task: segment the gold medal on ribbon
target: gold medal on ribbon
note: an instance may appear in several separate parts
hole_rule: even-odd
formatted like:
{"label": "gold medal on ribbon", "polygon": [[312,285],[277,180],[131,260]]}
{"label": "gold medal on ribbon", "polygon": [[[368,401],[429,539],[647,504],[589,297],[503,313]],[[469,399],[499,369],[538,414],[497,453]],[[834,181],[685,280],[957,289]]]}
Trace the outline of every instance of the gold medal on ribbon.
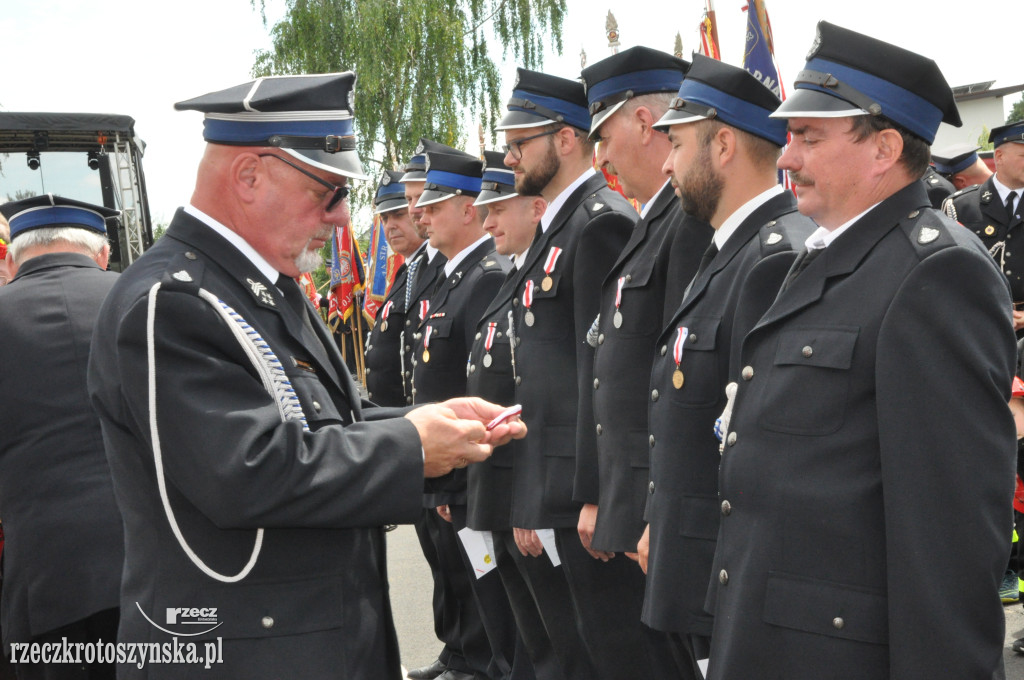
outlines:
{"label": "gold medal on ribbon", "polygon": [[388,328],[388,324],[387,320],[383,320],[381,324],[381,332],[386,332]]}
{"label": "gold medal on ribbon", "polygon": [[676,390],[681,389],[684,383],[684,375],[682,371],[678,368],[673,372],[672,381],[673,385]]}
{"label": "gold medal on ribbon", "polygon": [[541,286],[542,290],[546,292],[551,290],[553,283],[553,279],[549,276],[545,276],[541,282]]}
{"label": "gold medal on ribbon", "polygon": [[[430,360],[430,355],[429,350],[425,348],[423,351],[422,356],[422,361],[427,364]],[[680,375],[681,377],[681,372]]]}

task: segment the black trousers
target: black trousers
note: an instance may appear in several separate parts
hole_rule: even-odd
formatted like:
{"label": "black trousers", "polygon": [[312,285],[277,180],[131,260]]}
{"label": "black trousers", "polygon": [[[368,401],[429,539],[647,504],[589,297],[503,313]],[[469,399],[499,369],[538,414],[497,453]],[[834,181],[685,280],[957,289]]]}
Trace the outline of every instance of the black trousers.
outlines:
{"label": "black trousers", "polygon": [[499,573],[506,591],[524,645],[533,665],[537,680],[592,680],[596,677],[587,648],[581,636],[564,572],[561,568],[553,566],[547,554],[536,557],[522,555],[515,544],[513,532],[495,532],[495,550]]}
{"label": "black trousers", "polygon": [[583,547],[575,527],[555,529],[556,542],[584,639],[596,671],[595,678],[618,680],[625,678],[674,679],[680,677],[667,637],[642,624],[641,617],[645,586],[645,576],[637,563],[620,553],[606,562],[593,558]]}
{"label": "black trousers", "polygon": [[[69,643],[95,643],[101,641],[105,644],[117,642],[117,631],[119,619],[119,608],[112,608],[94,614],[86,618],[32,638],[31,642],[43,644],[47,643],[61,645],[65,637]],[[69,664],[62,663],[41,664],[23,664],[14,659],[15,672],[19,680],[114,680],[116,673],[116,664],[83,663]]]}

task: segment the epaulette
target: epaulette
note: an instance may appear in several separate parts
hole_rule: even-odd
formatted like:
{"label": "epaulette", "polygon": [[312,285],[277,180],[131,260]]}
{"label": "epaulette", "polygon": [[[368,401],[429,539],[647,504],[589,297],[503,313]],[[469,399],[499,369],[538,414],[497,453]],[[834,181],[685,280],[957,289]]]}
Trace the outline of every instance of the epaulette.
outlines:
{"label": "epaulette", "polygon": [[767,256],[777,252],[784,252],[793,250],[792,244],[788,236],[782,228],[779,219],[773,219],[762,226],[759,230],[759,239],[762,256]]}
{"label": "epaulette", "polygon": [[943,214],[933,209],[915,209],[900,221],[900,227],[914,248],[922,257],[955,244],[956,240],[950,230],[950,222],[946,221]]}
{"label": "epaulette", "polygon": [[971,192],[976,191],[980,188],[981,184],[976,184],[961,189],[955,192],[948,197],[951,199],[955,199],[963,195],[965,195]]}
{"label": "epaulette", "polygon": [[161,290],[181,292],[197,296],[202,284],[205,267],[203,262],[191,251],[176,254],[168,263],[161,280]]}
{"label": "epaulette", "polygon": [[608,204],[605,200],[596,193],[594,193],[587,197],[583,203],[591,217],[612,210],[612,206]]}
{"label": "epaulette", "polygon": [[504,269],[496,254],[491,254],[484,257],[479,263],[480,268],[485,272],[493,271],[496,270],[501,271]]}

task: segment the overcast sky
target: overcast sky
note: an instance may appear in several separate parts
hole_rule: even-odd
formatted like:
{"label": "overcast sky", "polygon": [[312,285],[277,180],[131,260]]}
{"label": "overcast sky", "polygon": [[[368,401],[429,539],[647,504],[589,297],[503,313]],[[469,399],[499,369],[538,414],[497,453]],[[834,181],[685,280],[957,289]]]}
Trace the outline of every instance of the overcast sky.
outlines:
{"label": "overcast sky", "polygon": [[[0,73],[0,111],[117,112],[135,117],[137,133],[146,141],[145,170],[154,220],[163,223],[191,196],[196,165],[202,150],[200,113],[173,111],[174,102],[249,80],[254,51],[269,47],[268,33],[248,0],[179,0],[157,3],[128,0],[33,0],[25,2],[6,0],[0,19],[5,61]],[[955,3],[924,3],[901,0],[860,0],[851,3],[767,0],[782,79],[788,90],[811,44],[817,20],[824,19],[935,58],[952,86],[991,80],[1002,86],[1024,84],[1017,14],[1020,0],[977,0]],[[671,52],[677,30],[681,33],[686,55],[698,45],[697,25],[704,7],[704,0],[631,0],[613,3],[590,0],[569,0],[561,56],[551,53],[545,61],[545,71],[564,77],[578,77],[581,48],[591,64],[609,54],[604,24],[609,8],[618,20],[622,49],[639,44]],[[742,59],[745,25],[742,0],[715,0],[723,60],[738,65]],[[516,64],[507,62],[502,70],[506,89],[511,92]],[[284,0],[267,0],[269,19],[282,16]]]}

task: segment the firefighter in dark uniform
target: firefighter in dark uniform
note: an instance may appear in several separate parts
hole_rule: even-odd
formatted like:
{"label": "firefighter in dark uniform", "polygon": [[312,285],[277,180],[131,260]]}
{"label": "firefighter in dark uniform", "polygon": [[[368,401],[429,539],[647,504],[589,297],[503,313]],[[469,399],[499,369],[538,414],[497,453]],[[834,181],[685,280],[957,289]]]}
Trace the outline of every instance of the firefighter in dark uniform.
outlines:
{"label": "firefighter in dark uniform", "polygon": [[[427,151],[426,156],[424,190],[417,202],[421,223],[431,243],[447,260],[430,298],[425,319],[417,327],[413,349],[413,384],[415,404],[466,395],[466,362],[478,320],[500,286],[509,265],[506,257],[495,255],[492,239],[482,229],[483,216],[473,203],[481,188],[480,160],[462,152],[456,154]],[[460,468],[445,476],[427,481],[424,497],[425,516],[437,541],[439,565],[459,606],[459,621],[464,657],[474,673],[497,679],[507,677],[511,664],[500,645],[495,651],[490,643],[486,616],[506,600],[500,581],[476,579],[456,533],[466,526],[466,471]],[[452,668],[440,676],[444,680],[460,680],[465,676]]]}
{"label": "firefighter in dark uniform", "polygon": [[956,144],[940,149],[933,149],[932,154],[932,164],[936,171],[952,183],[956,191],[981,183],[988,179],[993,173],[977,154],[979,147],[974,144]]}
{"label": "firefighter in dark uniform", "polygon": [[676,649],[693,651],[681,673],[693,675],[696,662],[708,657],[712,619],[703,609],[718,529],[718,486],[719,444],[712,430],[726,402],[725,387],[730,378],[730,345],[752,322],[737,311],[738,292],[747,282],[756,281],[753,289],[764,293],[759,300],[748,300],[745,315],[756,319],[770,304],[795,255],[793,245],[800,247],[815,225],[797,212],[795,196],[779,187],[775,163],[786,140],[786,123],[768,118],[780,100],[747,71],[697,54],[670,110],[656,125],[667,130],[673,148],[664,165],[686,211],[714,227],[699,273],[657,339],[646,397],[649,409],[650,482],[645,488],[647,529],[638,550],[647,575],[643,622],[674,640]]}
{"label": "firefighter in dark uniform", "polygon": [[1020,199],[1024,189],[1024,121],[995,128],[990,132],[989,141],[995,145],[994,157],[996,172],[983,183],[963,189],[950,196],[943,206],[945,213],[972,231],[981,239],[1010,283],[1014,305],[1015,330],[1020,331],[1024,326],[1024,254],[1024,239],[1024,214]]}
{"label": "firefighter in dark uniform", "polygon": [[[777,163],[795,185],[799,210],[820,225],[808,238],[772,305],[739,341],[737,388],[726,418],[717,507],[720,524],[706,609],[714,614],[709,680],[769,679],[804,680],[920,680],[936,678],[992,678],[1001,669],[1005,622],[998,591],[1007,560],[1016,447],[1013,419],[1007,406],[1016,359],[1008,285],[979,241],[931,206],[920,180],[939,123],[961,124],[951,89],[933,60],[823,21],[792,94],[772,116],[787,119],[791,140]],[[935,541],[928,526],[942,526],[943,541]],[[934,583],[950,584],[936,598]]]}
{"label": "firefighter in dark uniform", "polygon": [[578,525],[580,540],[596,559],[623,555],[600,567],[618,572],[621,626],[634,626],[643,640],[652,678],[677,676],[668,637],[640,623],[645,576],[629,559],[635,559],[636,546],[644,530],[643,511],[648,482],[647,399],[652,347],[668,314],[678,305],[687,284],[693,277],[713,232],[708,223],[684,214],[661,165],[672,147],[664,131],[653,129],[671,103],[690,63],[648,47],[634,47],[595,63],[582,71],[592,118],[589,136],[598,141],[596,164],[617,177],[624,194],[644,205],[628,242],[602,284],[600,309],[590,336],[595,355],[592,374],[582,380],[587,390],[581,394],[579,430],[593,433],[600,422],[602,430],[595,447],[580,447],[576,461],[574,498],[584,504]]}
{"label": "firefighter in dark uniform", "polygon": [[[582,381],[591,375],[594,351],[586,342],[587,332],[598,312],[601,284],[628,238],[637,217],[635,210],[592,168],[593,146],[588,137],[590,118],[583,86],[577,82],[519,68],[518,79],[498,129],[505,132],[507,154],[504,162],[514,169],[517,193],[528,195],[540,194],[549,203],[532,246],[518,274],[513,319],[517,348],[516,398],[523,407],[523,420],[535,423],[540,434],[514,459],[513,531],[520,554],[542,555],[542,537],[553,531],[558,558],[565,571],[574,611],[552,611],[566,601],[561,591],[536,605],[550,630],[576,618],[594,668],[579,667],[573,677],[649,677],[639,629],[625,629],[616,614],[622,605],[615,569],[593,559],[583,546],[576,529],[582,504],[573,499],[573,479],[577,455],[591,457],[596,431],[577,429]],[[529,571],[521,572],[527,580],[537,576]]]}
{"label": "firefighter in dark uniform", "polygon": [[[472,465],[467,468],[467,525],[471,530],[490,533],[497,567],[496,573],[480,577],[497,581],[507,590],[509,578],[522,583],[505,543],[512,543],[511,507],[513,483],[512,463],[518,451],[518,446],[506,446],[498,451],[499,456],[494,465]],[[466,369],[468,394],[478,396],[487,395],[501,403],[511,404],[515,402],[514,363],[510,321],[516,269],[510,268],[502,285],[477,324]],[[492,237],[496,254],[519,259],[526,252],[532,240],[536,226],[546,207],[544,198],[520,196],[515,192],[513,172],[503,162],[504,152],[485,150],[481,191],[474,204],[486,207],[487,213],[483,227]],[[507,659],[512,663],[509,679],[562,677],[555,654],[566,649],[554,650],[540,618],[535,612],[533,618],[521,621],[519,627],[529,643],[520,638],[515,619],[506,596],[501,608],[484,613],[492,643],[502,648]],[[546,568],[555,570],[548,561]],[[534,661],[539,669],[534,673]]]}
{"label": "firefighter in dark uniform", "polygon": [[[367,395],[370,400],[382,406],[403,406],[411,402],[411,385],[404,374],[411,369],[411,350],[407,355],[403,341],[404,322],[406,317],[406,291],[408,264],[404,260],[396,272],[367,341],[365,354]],[[414,229],[401,182],[402,172],[385,170],[382,174],[374,201],[375,213],[381,216],[385,237],[393,251],[404,258],[409,258],[425,243]]]}

